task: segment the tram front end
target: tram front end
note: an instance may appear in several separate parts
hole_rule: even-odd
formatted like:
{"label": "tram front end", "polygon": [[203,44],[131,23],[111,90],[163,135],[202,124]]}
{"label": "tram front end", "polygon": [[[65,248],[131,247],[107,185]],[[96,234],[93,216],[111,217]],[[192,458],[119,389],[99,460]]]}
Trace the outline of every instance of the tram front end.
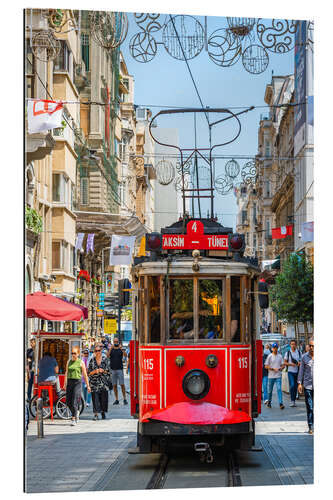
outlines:
{"label": "tram front end", "polygon": [[[254,420],[260,412],[261,392],[262,346],[259,335],[258,292],[259,269],[254,263],[239,256],[235,259],[229,248],[211,252],[207,249],[191,252],[180,250],[163,253],[163,245],[161,252],[141,259],[134,268],[132,283],[133,292],[133,305],[134,339],[130,342],[131,414],[138,418],[137,453],[160,452],[175,444],[193,444],[198,451],[204,446],[228,446],[239,449],[249,449],[255,442]],[[202,223],[201,236],[207,235],[217,246],[222,235],[229,243],[232,231],[217,224],[211,231]],[[167,244],[183,245],[180,232],[176,236],[169,230]],[[194,220],[187,224],[187,236],[193,232]],[[177,230],[176,224],[167,229]]]}

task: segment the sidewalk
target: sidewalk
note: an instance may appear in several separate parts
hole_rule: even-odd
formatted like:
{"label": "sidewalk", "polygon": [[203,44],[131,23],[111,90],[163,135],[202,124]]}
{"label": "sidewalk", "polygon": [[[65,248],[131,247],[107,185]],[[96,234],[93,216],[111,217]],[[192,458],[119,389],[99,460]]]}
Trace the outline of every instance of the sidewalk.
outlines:
{"label": "sidewalk", "polygon": [[[37,426],[35,421],[30,420],[26,443],[26,489],[27,493],[40,492],[53,492],[90,491],[94,490],[95,486],[112,464],[118,463],[120,459],[127,456],[127,448],[136,445],[136,437],[137,421],[130,416],[130,404],[124,406],[119,392],[120,404],[113,407],[114,393],[111,397],[109,392],[109,410],[106,420],[92,421],[93,413],[91,407],[84,410],[77,426],[72,427],[69,421],[65,421],[55,418],[53,424],[50,419],[44,420],[44,438],[37,438]],[[129,391],[129,376],[125,374],[125,386]]]}
{"label": "sidewalk", "polygon": [[289,407],[290,399],[289,394],[283,393],[284,410],[280,410],[276,393],[274,389],[273,394],[272,408],[270,409],[263,405],[261,414],[256,423],[256,437],[257,445],[261,445],[276,469],[282,484],[312,484],[314,480],[313,472],[314,448],[314,436],[307,433],[308,429],[306,415],[306,410],[304,397],[296,401],[296,407]]}
{"label": "sidewalk", "polygon": [[[36,422],[30,421],[27,440],[26,463],[26,492],[50,492],[93,491],[100,487],[113,476],[113,472],[119,470],[128,458],[127,448],[136,446],[136,437],[137,421],[131,417],[129,405],[124,407],[121,399],[119,405],[113,406],[114,397],[113,392],[109,402],[109,410],[106,420],[93,421],[92,409],[88,408],[82,414],[78,426],[72,427],[69,422],[55,419],[53,424],[48,418],[44,423],[44,438],[38,440]],[[313,484],[313,436],[307,434],[306,413],[304,399],[298,401],[296,408],[289,408],[289,395],[283,394],[285,409],[280,411],[274,389],[272,409],[263,406],[261,415],[256,421],[256,444],[263,447],[264,452],[241,452],[243,457],[242,474],[246,475],[247,484],[258,484],[258,474],[266,476],[265,468],[266,464],[273,468],[281,484]],[[125,385],[129,388],[129,378],[125,375]],[[269,474],[267,474],[267,484],[272,484]],[[253,466],[253,460],[257,460],[257,466]]]}

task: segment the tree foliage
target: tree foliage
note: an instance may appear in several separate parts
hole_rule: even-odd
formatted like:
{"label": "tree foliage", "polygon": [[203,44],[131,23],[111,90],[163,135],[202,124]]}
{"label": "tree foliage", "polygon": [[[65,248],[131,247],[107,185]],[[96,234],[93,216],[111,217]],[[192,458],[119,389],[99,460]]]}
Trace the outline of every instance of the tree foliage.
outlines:
{"label": "tree foliage", "polygon": [[270,305],[274,312],[276,312],[279,318],[286,320],[290,323],[303,322],[308,322],[313,323],[313,266],[304,255],[291,254],[288,259],[284,262],[282,270],[275,280],[275,284],[270,286],[269,291]]}

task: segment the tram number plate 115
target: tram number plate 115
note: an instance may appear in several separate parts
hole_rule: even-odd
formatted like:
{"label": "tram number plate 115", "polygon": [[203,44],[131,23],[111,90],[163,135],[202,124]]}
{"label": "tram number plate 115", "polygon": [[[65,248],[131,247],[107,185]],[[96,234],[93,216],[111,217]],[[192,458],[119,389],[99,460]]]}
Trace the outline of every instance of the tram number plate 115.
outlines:
{"label": "tram number plate 115", "polygon": [[248,358],[246,357],[239,357],[238,360],[239,368],[246,368],[244,369],[248,368]]}
{"label": "tram number plate 115", "polygon": [[153,370],[154,366],[154,360],[152,359],[144,359],[144,368],[147,370]]}

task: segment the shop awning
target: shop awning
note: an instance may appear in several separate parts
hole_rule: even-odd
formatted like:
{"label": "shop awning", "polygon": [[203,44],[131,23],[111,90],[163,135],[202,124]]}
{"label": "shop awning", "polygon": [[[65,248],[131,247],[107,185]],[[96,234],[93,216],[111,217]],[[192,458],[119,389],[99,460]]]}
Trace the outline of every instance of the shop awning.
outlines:
{"label": "shop awning", "polygon": [[76,305],[69,303],[50,294],[46,294],[41,292],[35,292],[26,296],[26,316],[29,318],[38,318],[53,321],[78,321],[84,318],[84,312]]}
{"label": "shop awning", "polygon": [[88,308],[83,306],[82,305],[69,302],[67,299],[59,299],[65,301],[67,303],[72,304],[70,305],[80,308],[83,313],[83,319],[88,319]]}

